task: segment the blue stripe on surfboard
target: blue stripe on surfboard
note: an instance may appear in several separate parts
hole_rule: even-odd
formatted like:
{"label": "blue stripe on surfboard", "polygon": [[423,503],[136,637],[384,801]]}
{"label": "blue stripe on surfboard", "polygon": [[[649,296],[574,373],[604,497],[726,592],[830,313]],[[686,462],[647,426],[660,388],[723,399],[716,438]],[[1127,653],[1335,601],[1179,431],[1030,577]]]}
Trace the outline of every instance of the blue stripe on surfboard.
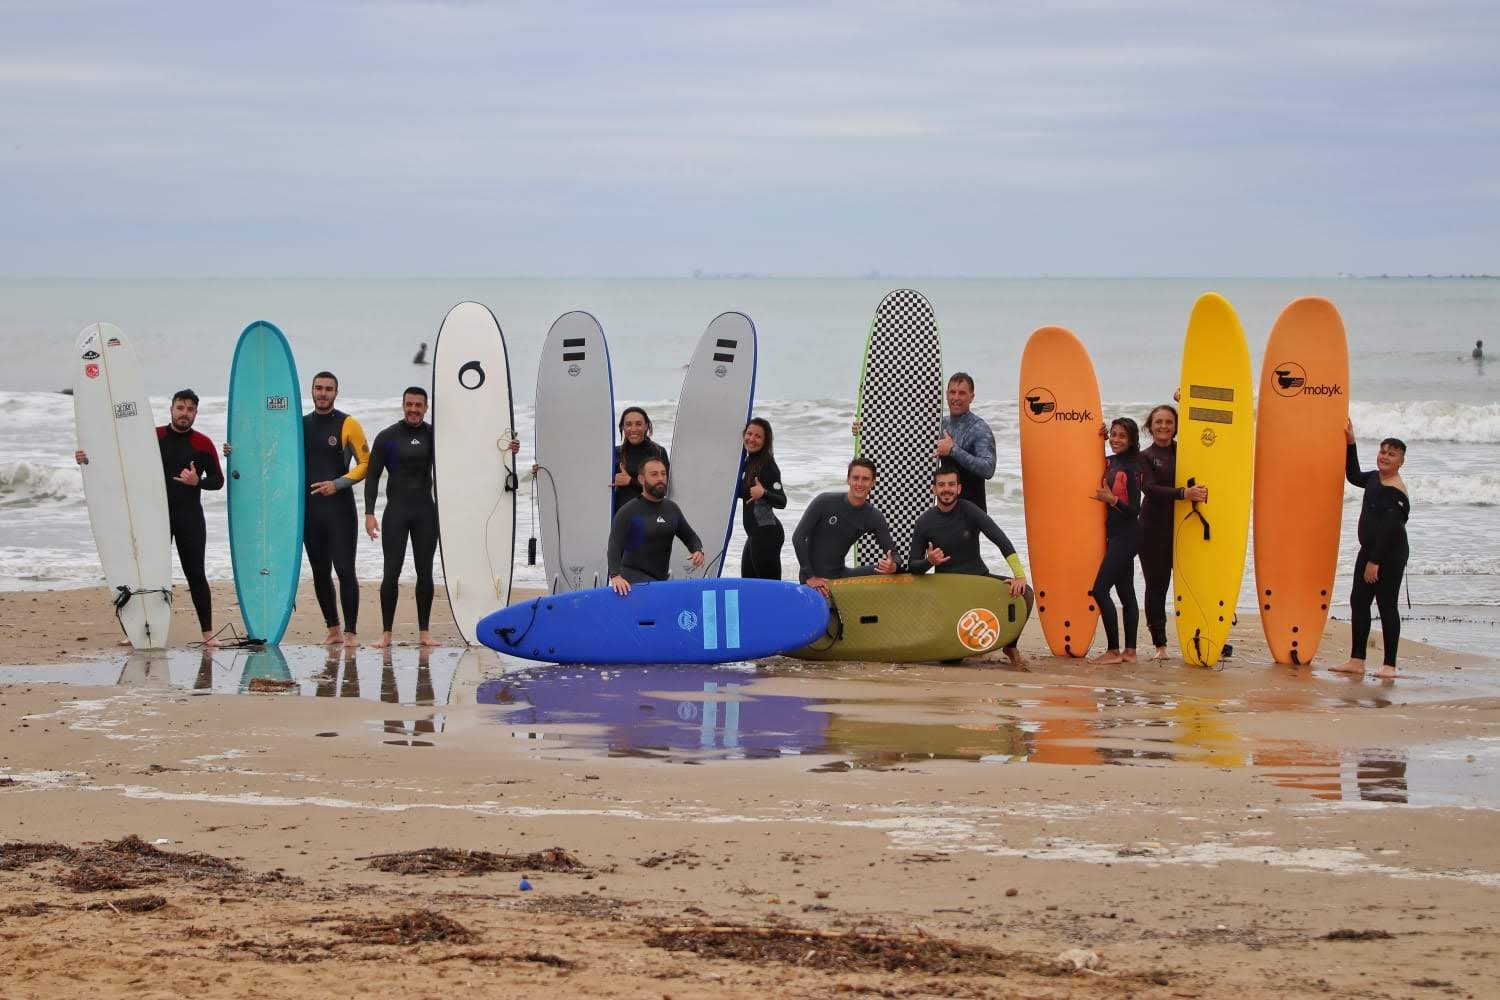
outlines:
{"label": "blue stripe on surfboard", "polygon": [[740,648],[739,595],[738,590],[733,589],[724,591],[725,611],[725,641],[727,649],[736,649]]}

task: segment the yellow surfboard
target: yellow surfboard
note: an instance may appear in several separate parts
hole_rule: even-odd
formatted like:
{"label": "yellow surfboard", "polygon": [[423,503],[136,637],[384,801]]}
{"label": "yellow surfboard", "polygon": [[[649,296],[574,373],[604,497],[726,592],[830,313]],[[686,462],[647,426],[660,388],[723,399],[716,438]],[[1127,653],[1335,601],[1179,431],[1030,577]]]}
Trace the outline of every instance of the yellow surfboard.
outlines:
{"label": "yellow surfboard", "polygon": [[1036,597],[1036,608],[1049,649],[1056,656],[1084,657],[1098,625],[1099,610],[1090,591],[1105,551],[1105,508],[1093,497],[1104,471],[1100,393],[1092,364],[1084,346],[1073,333],[1057,326],[1035,330],[1024,348],[1020,369],[1020,445],[1028,555]]}
{"label": "yellow surfboard", "polygon": [[1250,522],[1254,444],[1251,366],[1245,338],[1234,308],[1220,295],[1208,292],[1198,299],[1190,316],[1184,346],[1180,384],[1180,424],[1176,465],[1176,484],[1180,487],[1199,485],[1208,489],[1208,499],[1198,504],[1179,499],[1175,505],[1173,582],[1178,643],[1186,663],[1210,668],[1218,663],[1235,616],[1236,603],[1242,581]]}
{"label": "yellow surfboard", "polygon": [[1276,663],[1307,665],[1314,659],[1326,623],[1338,557],[1344,487],[1345,425],[1348,415],[1349,360],[1344,327],[1335,306],[1325,298],[1307,297],[1292,301],[1277,319],[1266,346],[1258,399],[1255,478],[1254,545],[1256,591],[1263,631]]}

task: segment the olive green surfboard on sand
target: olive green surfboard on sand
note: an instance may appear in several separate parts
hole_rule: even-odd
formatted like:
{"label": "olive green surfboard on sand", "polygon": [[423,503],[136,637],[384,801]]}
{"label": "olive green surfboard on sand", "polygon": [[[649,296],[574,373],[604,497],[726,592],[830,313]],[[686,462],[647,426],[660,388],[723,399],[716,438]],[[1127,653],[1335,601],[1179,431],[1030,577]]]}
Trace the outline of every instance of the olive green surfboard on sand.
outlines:
{"label": "olive green surfboard on sand", "polygon": [[810,660],[859,660],[883,662],[910,662],[955,660],[997,651],[1013,642],[1023,629],[1028,614],[1024,597],[1010,597],[1009,582],[995,577],[954,574],[895,574],[852,577],[828,581],[832,599],[827,635],[788,655]]}

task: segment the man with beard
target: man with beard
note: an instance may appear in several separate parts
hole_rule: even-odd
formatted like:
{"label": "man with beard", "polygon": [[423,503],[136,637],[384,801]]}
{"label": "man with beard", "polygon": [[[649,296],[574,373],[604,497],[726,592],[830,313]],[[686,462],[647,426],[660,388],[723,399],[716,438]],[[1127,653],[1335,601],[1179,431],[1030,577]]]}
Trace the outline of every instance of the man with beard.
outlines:
{"label": "man with beard", "polygon": [[668,580],[673,538],[680,538],[691,553],[693,567],[701,567],[705,559],[700,538],[687,522],[676,503],[667,499],[667,465],[659,458],[652,457],[643,460],[637,477],[641,490],[641,495],[623,504],[613,518],[607,549],[609,584],[621,596],[629,594],[632,583]]}

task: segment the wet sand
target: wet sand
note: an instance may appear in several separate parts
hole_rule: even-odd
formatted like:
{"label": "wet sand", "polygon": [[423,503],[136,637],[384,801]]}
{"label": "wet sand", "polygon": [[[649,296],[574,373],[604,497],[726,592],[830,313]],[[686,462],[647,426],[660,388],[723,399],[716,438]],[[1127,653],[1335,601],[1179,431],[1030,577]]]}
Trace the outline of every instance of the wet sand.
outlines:
{"label": "wet sand", "polygon": [[[595,676],[572,668],[534,670],[444,650],[431,660],[454,665],[448,699],[300,697],[289,683],[244,695],[195,694],[152,671],[110,687],[22,682],[0,687],[0,960],[6,997],[116,996],[284,997],[425,988],[455,996],[554,993],[629,997],[902,996],[1093,997],[1490,996],[1500,939],[1496,759],[1500,752],[1500,663],[1404,643],[1402,679],[1391,685],[1270,666],[1253,621],[1236,628],[1234,665],[1220,673],[1151,665],[1106,669],[1042,657],[1039,634],[1022,637],[1032,668],[768,664],[732,688],[604,690],[598,705],[698,704],[681,718],[688,735],[712,712],[716,728],[696,750],[659,725],[660,747],[600,711],[534,722],[503,699],[582,690]],[[102,591],[0,595],[0,660],[58,671],[119,656]],[[526,855],[558,848],[579,864],[465,875],[372,869],[372,856],[430,847]],[[730,703],[752,711],[781,699],[821,718],[814,737],[781,733],[787,751],[757,759],[731,751],[722,732]],[[300,602],[287,643],[316,644],[323,631],[309,593]],[[96,846],[136,834],[145,844],[85,855],[15,845]],[[242,871],[154,855],[150,847],[228,859]],[[398,614],[397,641],[415,641],[409,591]],[[173,626],[179,641],[198,632],[183,599]],[[1091,951],[1103,964],[1077,972],[1058,955]],[[1345,652],[1346,628],[1332,625],[1323,659]],[[433,611],[436,636],[456,640],[441,598]],[[367,922],[425,911],[442,914],[393,926]],[[362,617],[378,625],[374,588],[366,587]],[[395,691],[415,650],[394,654]]]}

